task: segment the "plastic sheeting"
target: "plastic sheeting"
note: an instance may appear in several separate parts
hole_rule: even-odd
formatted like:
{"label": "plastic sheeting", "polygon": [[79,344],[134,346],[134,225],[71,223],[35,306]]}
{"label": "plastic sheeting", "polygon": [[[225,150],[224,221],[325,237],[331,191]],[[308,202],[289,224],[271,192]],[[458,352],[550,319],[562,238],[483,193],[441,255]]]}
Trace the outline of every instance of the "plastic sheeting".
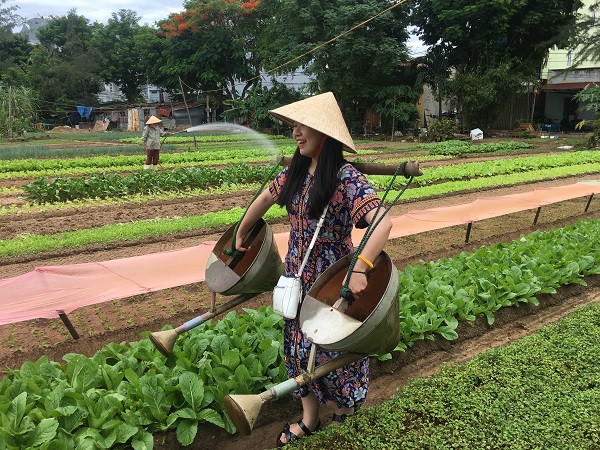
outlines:
{"label": "plastic sheeting", "polygon": [[[80,307],[164,289],[203,281],[207,259],[216,242],[208,241],[200,245],[171,251],[108,261],[59,266],[45,266],[20,276],[0,280],[0,325],[39,318],[57,318],[61,312],[68,313]],[[469,203],[409,212],[405,215],[392,218],[393,226],[390,239],[478,221],[563,201],[600,193],[600,182],[588,182],[531,191],[526,193],[497,197],[483,197]],[[276,233],[275,238],[282,259],[287,251],[288,233]],[[355,243],[359,242],[365,230],[356,230],[352,237]]]}

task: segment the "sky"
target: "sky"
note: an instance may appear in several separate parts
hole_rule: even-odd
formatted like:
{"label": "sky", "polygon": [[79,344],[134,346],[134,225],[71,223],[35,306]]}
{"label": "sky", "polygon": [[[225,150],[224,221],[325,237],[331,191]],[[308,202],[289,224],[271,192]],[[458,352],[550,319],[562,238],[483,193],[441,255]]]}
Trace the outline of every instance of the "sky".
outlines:
{"label": "sky", "polygon": [[77,14],[85,17],[92,22],[100,22],[106,24],[113,12],[117,12],[121,9],[129,9],[137,12],[142,18],[139,24],[146,24],[153,26],[156,21],[167,18],[170,13],[183,11],[183,0],[146,0],[142,1],[124,0],[103,0],[97,3],[93,1],[70,2],[66,4],[56,0],[7,0],[3,7],[19,6],[15,13],[27,19],[43,16],[66,16],[71,9],[76,9]]}
{"label": "sky", "polygon": [[[152,26],[158,21],[167,18],[169,14],[182,11],[184,0],[106,0],[97,3],[89,0],[76,3],[64,4],[56,0],[8,0],[2,7],[18,6],[17,14],[27,19],[43,16],[66,16],[71,9],[75,8],[78,15],[84,16],[92,22],[100,22],[106,24],[113,12],[118,12],[119,9],[129,9],[137,12],[141,19],[140,24],[146,24]],[[416,36],[411,36],[408,46],[412,56],[419,56],[425,53],[425,48]]]}

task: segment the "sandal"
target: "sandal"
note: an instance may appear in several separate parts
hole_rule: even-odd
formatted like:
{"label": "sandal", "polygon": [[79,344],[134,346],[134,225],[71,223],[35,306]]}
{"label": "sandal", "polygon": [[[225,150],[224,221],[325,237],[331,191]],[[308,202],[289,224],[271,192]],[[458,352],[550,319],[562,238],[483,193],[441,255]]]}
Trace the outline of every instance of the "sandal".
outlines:
{"label": "sandal", "polygon": [[284,427],[282,432],[283,432],[285,436],[286,442],[281,441],[280,434],[277,438],[277,447],[283,447],[289,443],[304,437],[309,436],[316,432],[320,430],[321,424],[320,419],[313,431],[312,431],[304,424],[302,420],[297,422],[297,424],[302,430],[305,434],[301,436],[298,436],[291,432],[290,428],[290,424],[286,423]]}
{"label": "sandal", "polygon": [[352,415],[353,414],[338,414],[334,413],[332,418],[332,422],[339,423],[343,423],[346,419]]}

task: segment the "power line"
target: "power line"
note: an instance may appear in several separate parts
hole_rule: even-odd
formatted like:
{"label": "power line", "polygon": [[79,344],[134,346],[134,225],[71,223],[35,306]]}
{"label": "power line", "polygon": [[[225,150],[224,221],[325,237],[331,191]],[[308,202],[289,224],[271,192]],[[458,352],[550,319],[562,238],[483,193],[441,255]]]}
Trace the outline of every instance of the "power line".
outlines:
{"label": "power line", "polygon": [[[345,31],[331,39],[316,46],[310,50],[283,63],[278,66],[249,79],[242,82],[243,83],[248,83],[256,79],[269,74],[293,62],[298,60],[335,41],[347,34],[363,26],[380,16],[405,3],[408,0],[400,0],[400,1],[362,22]],[[216,89],[214,90],[201,90],[202,93],[220,92],[221,91]],[[192,89],[194,89],[191,86],[185,85]]]}

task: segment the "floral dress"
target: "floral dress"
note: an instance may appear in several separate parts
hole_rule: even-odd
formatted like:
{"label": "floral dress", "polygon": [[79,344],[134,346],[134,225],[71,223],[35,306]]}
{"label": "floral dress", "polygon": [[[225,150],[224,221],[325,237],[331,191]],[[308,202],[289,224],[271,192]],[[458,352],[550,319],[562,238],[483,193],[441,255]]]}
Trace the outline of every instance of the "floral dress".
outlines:
{"label": "floral dress", "polygon": [[[367,224],[363,216],[381,203],[379,198],[364,176],[350,164],[343,164],[338,173],[338,185],[329,203],[325,220],[310,255],[302,275],[303,291],[304,295],[309,290],[319,275],[338,260],[353,251],[353,246],[351,234],[353,227],[364,228]],[[367,357],[332,372],[313,382],[310,386],[320,403],[330,400],[335,402],[337,406],[351,408],[364,401],[368,390],[368,381],[369,361]],[[318,223],[318,217],[314,219],[307,217],[307,203],[313,184],[313,176],[308,173],[298,195],[293,198],[292,211],[288,214],[291,225],[285,267],[287,275],[294,276],[300,266]],[[297,319],[284,319],[284,349],[285,361],[288,377],[292,378],[307,370],[309,356],[312,343],[304,335]],[[271,194],[276,202],[287,177],[287,169],[284,169],[269,186]],[[316,365],[323,364],[340,354],[317,347],[316,358]],[[301,388],[292,393],[299,398],[308,395],[308,389]]]}

